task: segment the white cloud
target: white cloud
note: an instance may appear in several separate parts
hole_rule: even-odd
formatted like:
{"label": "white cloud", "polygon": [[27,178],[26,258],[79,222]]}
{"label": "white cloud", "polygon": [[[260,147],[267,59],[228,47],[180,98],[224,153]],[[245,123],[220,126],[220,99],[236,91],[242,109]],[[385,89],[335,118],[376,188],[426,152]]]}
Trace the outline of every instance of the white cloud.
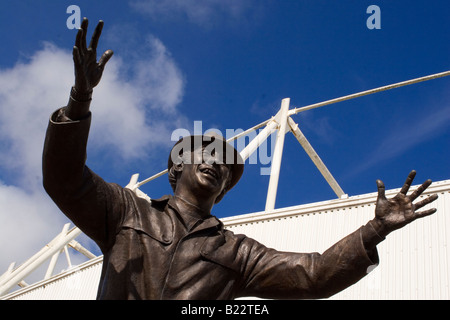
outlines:
{"label": "white cloud", "polygon": [[5,185],[0,183],[0,215],[1,219],[0,246],[0,275],[4,272],[11,262],[16,262],[16,267],[42,248],[55,236],[60,232],[65,221],[54,206],[50,199],[41,192],[28,192],[18,187]]}
{"label": "white cloud", "polygon": [[3,155],[0,161],[0,168],[13,172],[15,176],[14,183],[23,186],[27,186],[27,189],[35,189],[40,182],[41,161],[42,147],[44,134],[50,112],[67,101],[68,93],[72,80],[73,72],[67,62],[68,54],[47,43],[42,50],[33,55],[29,61],[16,64],[11,70],[0,70],[0,141],[2,142],[1,151]]}
{"label": "white cloud", "polygon": [[[8,69],[0,69],[0,163],[0,275],[4,272],[9,264],[14,261],[21,263],[32,255],[60,232],[63,225],[67,220],[59,211],[42,189],[41,160],[45,132],[50,114],[58,108],[66,105],[73,80],[73,68],[71,52],[60,48],[50,43],[45,43],[42,49]],[[176,112],[177,104],[182,100],[184,81],[180,71],[162,43],[150,35],[146,42],[141,44],[140,51],[148,54],[133,60],[131,64],[117,56],[113,57],[106,67],[102,81],[94,91],[94,98],[91,108],[93,115],[92,129],[89,142],[99,154],[106,151],[113,152],[118,161],[135,160],[145,154],[144,150],[150,147],[161,146],[169,141],[170,133],[184,118]],[[152,118],[148,117],[148,113],[156,115]]]}

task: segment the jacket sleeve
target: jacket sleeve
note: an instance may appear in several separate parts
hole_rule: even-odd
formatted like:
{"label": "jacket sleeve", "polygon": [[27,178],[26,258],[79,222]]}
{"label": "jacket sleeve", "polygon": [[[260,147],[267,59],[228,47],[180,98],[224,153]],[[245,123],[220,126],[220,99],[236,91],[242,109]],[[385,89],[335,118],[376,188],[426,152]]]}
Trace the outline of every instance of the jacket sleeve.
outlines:
{"label": "jacket sleeve", "polygon": [[378,255],[376,247],[367,252],[362,240],[365,225],[335,244],[322,254],[316,253],[302,253],[282,252],[268,248],[254,240],[248,238],[242,243],[241,251],[245,257],[243,276],[244,280],[241,284],[241,296],[254,296],[272,299],[317,299],[329,297],[357,282],[367,274],[370,266],[378,265]]}
{"label": "jacket sleeve", "polygon": [[51,116],[47,130],[43,153],[43,184],[46,191],[63,213],[78,227],[98,244],[103,253],[109,248],[114,240],[117,228],[121,221],[127,196],[122,187],[115,184],[107,183],[101,178],[85,166],[86,154],[86,149],[91,119],[90,113],[84,120],[76,121],[58,122],[56,118],[59,110]]}

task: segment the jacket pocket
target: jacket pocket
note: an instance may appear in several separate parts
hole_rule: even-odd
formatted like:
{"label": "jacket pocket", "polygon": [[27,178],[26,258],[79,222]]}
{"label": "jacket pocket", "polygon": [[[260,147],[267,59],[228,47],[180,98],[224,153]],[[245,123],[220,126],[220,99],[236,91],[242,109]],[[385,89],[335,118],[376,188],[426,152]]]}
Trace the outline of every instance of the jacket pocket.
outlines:
{"label": "jacket pocket", "polygon": [[140,232],[144,233],[155,240],[167,245],[173,242],[173,236],[174,228],[172,220],[168,214],[164,211],[160,211],[148,205],[148,203],[143,203],[144,200],[140,199],[135,200],[135,207],[128,212],[122,224],[122,228],[131,228]]}

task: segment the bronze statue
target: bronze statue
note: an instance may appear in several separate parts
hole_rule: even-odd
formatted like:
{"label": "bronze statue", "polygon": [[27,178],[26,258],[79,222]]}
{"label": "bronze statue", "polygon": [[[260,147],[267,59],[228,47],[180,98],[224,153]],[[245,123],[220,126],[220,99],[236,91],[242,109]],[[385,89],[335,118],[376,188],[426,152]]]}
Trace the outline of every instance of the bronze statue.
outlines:
{"label": "bronze statue", "polygon": [[[414,200],[432,183],[429,179],[408,196],[408,191],[415,175],[414,170],[410,173],[401,191],[392,199],[386,199],[384,184],[377,180],[378,196],[374,218],[365,225],[338,242],[322,254],[281,252],[267,247],[252,239],[226,230],[220,220],[211,215],[212,207],[237,183],[243,172],[244,163],[235,149],[219,138],[187,137],[175,145],[168,162],[169,179],[175,193],[150,202],[136,196],[132,191],[105,181],[85,166],[87,142],[91,118],[89,107],[93,89],[99,82],[106,64],[113,54],[110,49],[96,62],[96,50],[103,24],[98,23],[88,48],[86,44],[88,22],[85,18],[77,35],[74,49],[75,81],[67,106],[59,109],[50,118],[43,154],[43,167],[44,187],[56,204],[77,226],[97,243],[104,255],[101,277],[97,299],[232,299],[244,296],[281,299],[320,298],[331,296],[356,282],[366,275],[369,267],[378,264],[377,245],[391,232],[417,219],[434,213],[436,209],[415,211],[438,198],[435,194],[414,204]],[[204,152],[212,141],[226,148],[212,152]],[[216,161],[221,152],[231,161]]]}

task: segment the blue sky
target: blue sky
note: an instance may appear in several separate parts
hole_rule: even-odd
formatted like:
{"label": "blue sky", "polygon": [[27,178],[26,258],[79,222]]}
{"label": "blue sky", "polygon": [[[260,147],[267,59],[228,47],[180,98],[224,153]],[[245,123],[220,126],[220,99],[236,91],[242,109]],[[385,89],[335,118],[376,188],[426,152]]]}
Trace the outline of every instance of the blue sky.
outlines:
{"label": "blue sky", "polygon": [[[67,221],[42,190],[40,163],[43,138],[49,115],[57,108],[66,104],[73,77],[71,50],[77,32],[66,26],[68,5],[76,4],[90,21],[89,36],[99,19],[106,21],[98,50],[113,49],[115,54],[107,66],[101,83],[95,90],[92,104],[93,120],[88,152],[88,165],[106,180],[125,186],[133,173],[140,173],[141,180],[165,169],[173,130],[181,128],[193,130],[195,121],[202,121],[202,129],[247,129],[276,114],[283,98],[290,97],[292,107],[299,107],[401,81],[450,70],[449,2],[443,0],[429,1],[322,1],[217,0],[205,1],[182,0],[140,1],[30,1],[0,2],[0,27],[2,31],[2,45],[0,49],[0,164],[0,273],[13,261],[20,263],[51,240]],[[447,77],[335,104],[294,115],[294,119],[343,189],[350,196],[376,191],[375,179],[382,179],[388,189],[400,187],[411,169],[418,170],[416,184],[428,178],[436,181],[450,179],[449,159],[450,81]],[[288,134],[285,141],[276,208],[332,199],[336,197],[293,136]],[[267,164],[248,164],[241,182],[214,208],[213,214],[222,217],[264,210],[269,176],[259,174]],[[143,186],[142,190],[154,199],[172,191],[164,176]],[[366,22],[370,15],[365,12],[370,5],[377,5],[381,11],[381,29],[367,29]]]}

